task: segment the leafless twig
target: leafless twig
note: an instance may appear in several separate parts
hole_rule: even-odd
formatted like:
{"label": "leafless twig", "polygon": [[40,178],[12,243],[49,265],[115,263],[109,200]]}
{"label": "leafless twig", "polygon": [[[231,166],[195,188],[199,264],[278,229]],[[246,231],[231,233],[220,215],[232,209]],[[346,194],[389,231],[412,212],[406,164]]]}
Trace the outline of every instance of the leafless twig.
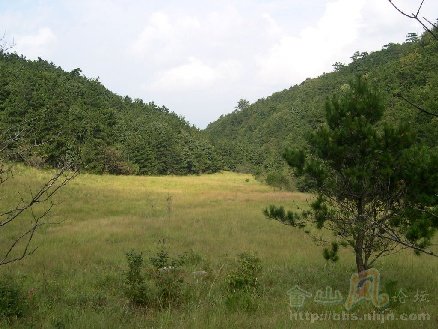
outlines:
{"label": "leafless twig", "polygon": [[431,22],[426,18],[424,17],[420,17],[420,12],[423,6],[425,0],[422,0],[416,12],[417,13],[413,13],[409,14],[407,13],[401,9],[395,4],[394,4],[393,0],[388,0],[391,5],[400,13],[408,18],[416,20],[424,29],[426,31],[434,38],[438,41],[438,34],[433,30],[437,28],[437,25]]}
{"label": "leafless twig", "polygon": [[11,49],[15,47],[15,42],[13,39],[12,42],[8,42],[6,39],[6,33],[2,33],[4,34],[0,37],[0,53],[6,53]]}
{"label": "leafless twig", "polygon": [[[44,225],[55,224],[44,220],[54,206],[53,197],[65,186],[78,175],[78,170],[72,163],[67,162],[36,191],[29,191],[28,197],[19,193],[19,201],[14,205],[0,210],[0,233],[2,237],[2,247],[5,251],[0,251],[0,266],[12,263],[20,260],[34,253],[36,248],[31,249],[31,243],[38,228]],[[4,155],[11,146],[22,138],[30,126],[30,121],[24,121],[23,125],[17,128],[10,128],[2,132],[0,136],[0,187],[8,181],[13,175],[13,164],[4,160]],[[4,242],[5,233],[11,229],[15,222],[20,223],[20,227],[26,227],[8,243]],[[31,225],[23,225],[22,220],[28,212],[31,217]],[[40,213],[36,212],[37,204],[39,209]]]}
{"label": "leafless twig", "polygon": [[435,117],[438,117],[438,114],[425,109],[422,107],[414,103],[399,93],[398,93],[394,95],[407,103],[421,112]]}
{"label": "leafless twig", "polygon": [[[34,253],[37,248],[31,248],[31,243],[38,228],[44,225],[56,224],[60,222],[49,222],[44,220],[52,209],[54,205],[52,198],[57,193],[73,179],[77,176],[78,172],[71,164],[66,164],[60,169],[45,183],[34,193],[26,200],[22,196],[18,205],[0,213],[0,229],[4,230],[14,222],[20,220],[23,216],[25,212],[29,212],[31,216],[31,225],[17,236],[12,239],[12,241],[1,254],[0,259],[0,266],[12,263],[20,260]],[[38,215],[34,207],[38,204],[46,204],[42,212]]]}

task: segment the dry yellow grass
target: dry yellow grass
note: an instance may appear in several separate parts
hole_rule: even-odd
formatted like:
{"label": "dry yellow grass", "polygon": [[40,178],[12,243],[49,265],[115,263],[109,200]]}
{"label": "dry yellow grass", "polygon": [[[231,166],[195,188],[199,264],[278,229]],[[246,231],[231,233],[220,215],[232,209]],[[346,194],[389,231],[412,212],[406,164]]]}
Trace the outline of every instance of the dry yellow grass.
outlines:
{"label": "dry yellow grass", "polygon": [[[51,215],[51,220],[65,220],[62,224],[41,229],[34,242],[40,248],[34,255],[19,263],[0,269],[2,275],[11,274],[18,278],[26,289],[35,289],[38,306],[32,319],[16,322],[13,326],[26,328],[32,322],[37,327],[55,327],[56,323],[67,328],[133,328],[156,327],[199,328],[308,327],[308,322],[290,322],[287,290],[296,284],[308,290],[317,290],[329,285],[346,293],[349,278],[354,269],[352,253],[342,250],[339,264],[326,264],[321,255],[321,247],[317,246],[303,232],[263,218],[262,210],[270,204],[283,205],[289,208],[302,207],[311,196],[302,193],[275,191],[255,180],[252,176],[230,173],[219,173],[211,175],[180,177],[152,177],[80,175],[56,197],[57,204]],[[131,249],[142,251],[147,259],[163,241],[171,253],[176,254],[189,250],[201,255],[212,271],[218,275],[217,290],[220,291],[220,280],[224,279],[226,266],[240,252],[252,252],[260,257],[264,270],[262,280],[264,291],[257,313],[228,313],[220,304],[220,293],[182,309],[163,312],[129,310],[121,288],[125,267],[125,253]],[[431,302],[420,305],[412,304],[400,305],[398,311],[427,311],[434,315],[432,321],[421,323],[422,328],[436,328],[437,262],[425,257],[418,258],[407,252],[384,259],[378,265],[385,282],[397,281],[396,288],[404,288],[412,295],[418,289],[427,291]],[[51,173],[20,167],[19,171],[4,193],[3,202],[12,202],[14,194],[28,186],[36,186],[48,178]],[[411,328],[413,323],[389,322],[385,326],[391,328]],[[366,328],[377,326],[377,323],[341,323]],[[339,328],[339,323],[326,321],[319,326],[325,328]],[[317,306],[312,306],[309,311],[321,311]],[[96,300],[102,300],[103,305],[95,307]]]}

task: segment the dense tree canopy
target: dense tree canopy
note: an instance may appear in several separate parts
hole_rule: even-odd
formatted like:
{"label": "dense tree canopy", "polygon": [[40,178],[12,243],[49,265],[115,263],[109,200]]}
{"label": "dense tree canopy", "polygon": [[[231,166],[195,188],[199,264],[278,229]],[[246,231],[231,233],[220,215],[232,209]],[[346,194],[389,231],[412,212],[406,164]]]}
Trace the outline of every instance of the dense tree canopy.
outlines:
{"label": "dense tree canopy", "polygon": [[337,260],[337,242],[350,246],[354,250],[358,273],[368,269],[380,257],[402,248],[411,248],[418,252],[432,253],[424,249],[431,245],[431,239],[438,225],[438,149],[417,142],[413,129],[404,123],[400,124],[382,122],[385,107],[382,98],[378,92],[369,86],[365,79],[359,78],[345,89],[340,96],[335,96],[325,104],[325,124],[309,135],[309,150],[291,150],[286,152],[284,156],[290,166],[294,167],[297,175],[308,177],[309,189],[317,195],[309,210],[298,213],[285,213],[284,209],[272,206],[264,211],[267,216],[293,226],[305,227],[310,223],[315,223],[317,228],[327,228],[335,234],[335,241],[331,250],[326,249],[324,254],[327,259]]}
{"label": "dense tree canopy", "polygon": [[[277,172],[284,169],[284,161],[280,155],[285,148],[303,146],[307,143],[306,135],[320,126],[324,120],[324,103],[327,97],[343,89],[356,74],[364,74],[384,96],[383,101],[386,108],[382,121],[391,123],[394,119],[408,122],[417,132],[417,138],[430,146],[438,146],[438,118],[430,116],[409,104],[406,100],[425,109],[438,111],[438,69],[438,42],[430,34],[426,33],[416,38],[410,33],[406,44],[387,44],[379,51],[370,53],[356,52],[352,57],[352,61],[348,66],[338,62],[334,64],[335,72],[325,73],[315,79],[308,79],[300,84],[262,99],[239,111],[235,111],[218,119],[207,127],[205,133],[221,152],[225,164],[229,169],[253,172]],[[399,98],[401,94],[405,99]]]}
{"label": "dense tree canopy", "polygon": [[109,91],[96,79],[89,79],[83,76],[79,68],[67,73],[53,64],[41,59],[31,61],[17,55],[0,51],[0,128],[13,134],[20,129],[22,138],[16,144],[9,147],[9,160],[23,161],[31,165],[56,167],[66,157],[78,157],[86,171],[98,173],[129,174],[190,174],[214,172],[220,169],[220,160],[214,148],[198,130],[190,125],[182,118],[171,112],[166,108],[154,104],[119,96]]}

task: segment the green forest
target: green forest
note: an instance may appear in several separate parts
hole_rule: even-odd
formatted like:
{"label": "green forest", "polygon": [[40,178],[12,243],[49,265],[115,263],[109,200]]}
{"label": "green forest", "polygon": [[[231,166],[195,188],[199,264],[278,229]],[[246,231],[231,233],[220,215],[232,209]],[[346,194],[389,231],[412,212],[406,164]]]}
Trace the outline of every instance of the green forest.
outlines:
{"label": "green forest", "polygon": [[42,59],[32,61],[13,53],[0,52],[0,129],[3,140],[15,140],[8,145],[8,152],[3,152],[8,160],[23,162],[29,165],[39,167],[56,167],[65,162],[73,160],[84,172],[119,174],[161,175],[170,174],[195,174],[216,172],[221,166],[220,158],[212,145],[198,130],[183,119],[165,107],[159,107],[152,102],[146,103],[139,99],[118,96],[107,89],[96,79],[90,79],[82,75],[79,68],[66,73],[59,67]]}
{"label": "green forest", "polygon": [[314,79],[308,79],[299,84],[251,104],[242,100],[233,112],[210,124],[204,132],[223,157],[225,167],[230,170],[249,172],[271,178],[273,184],[286,184],[288,173],[282,154],[286,148],[305,146],[306,136],[324,123],[324,105],[327,99],[334,94],[339,94],[358,75],[362,75],[383,94],[386,111],[384,122],[408,122],[418,133],[418,140],[432,146],[436,146],[438,142],[438,118],[420,111],[410,104],[406,100],[425,109],[438,110],[438,42],[427,32],[420,37],[411,34],[403,44],[389,43],[380,50],[371,53],[357,52],[352,55],[350,64],[334,63],[334,72],[326,73]]}
{"label": "green forest", "polygon": [[412,35],[402,44],[389,43],[379,51],[353,53],[351,64],[334,63],[334,71],[303,82],[251,104],[242,99],[231,114],[224,115],[201,131],[165,107],[138,99],[116,95],[104,87],[98,80],[85,77],[78,68],[67,73],[54,64],[41,59],[33,61],[13,53],[0,52],[0,125],[6,139],[19,134],[19,140],[9,145],[8,159],[39,167],[55,167],[67,159],[73,159],[86,172],[98,173],[150,175],[211,173],[223,170],[251,173],[272,180],[273,184],[287,184],[286,176],[291,175],[281,155],[286,148],[305,145],[306,135],[322,124],[324,104],[328,97],[341,91],[358,75],[364,76],[384,94],[386,110],[385,121],[408,121],[418,132],[419,140],[435,147],[438,140],[437,119],[417,110],[412,103],[427,109],[438,109],[438,75],[438,43],[429,33],[421,36]]}
{"label": "green forest", "polygon": [[[157,101],[169,90],[176,99],[185,93],[191,100],[206,88],[233,79],[222,71],[239,69],[231,62],[215,67],[193,57],[169,69],[152,73],[155,82],[166,81],[164,90],[155,89],[155,101],[121,96],[107,89],[99,79],[87,77],[80,68],[68,71],[45,59],[20,55],[0,37],[0,329],[55,328],[60,329],[119,328],[308,328],[315,323],[318,328],[416,328],[437,328],[438,179],[438,26],[425,19],[429,26],[423,34],[409,33],[403,43],[388,43],[376,52],[354,52],[349,63],[334,62],[332,70],[251,103],[242,94],[232,113],[223,115],[202,130]],[[151,44],[158,63],[169,52],[183,58],[179,36],[171,47],[157,35],[161,27],[166,34],[199,30],[205,38],[217,40],[190,16],[175,23],[161,12],[141,34],[133,48],[147,52]],[[48,27],[30,41],[44,39],[56,43],[56,38]],[[130,58],[154,66],[143,57],[130,54]],[[327,10],[335,8],[336,2],[326,2]],[[423,0],[414,18],[418,23]],[[88,49],[100,55],[103,47]],[[180,78],[180,74],[192,75],[188,81]],[[213,108],[198,108],[214,114]]]}

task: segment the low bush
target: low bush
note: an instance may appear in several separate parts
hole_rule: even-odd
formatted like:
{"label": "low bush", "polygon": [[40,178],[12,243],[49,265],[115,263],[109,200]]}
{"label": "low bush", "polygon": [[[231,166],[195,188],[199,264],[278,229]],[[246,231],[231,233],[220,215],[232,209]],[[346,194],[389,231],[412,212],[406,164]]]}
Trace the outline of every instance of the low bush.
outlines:
{"label": "low bush", "polygon": [[290,191],[294,190],[294,182],[292,177],[293,177],[291,173],[287,171],[274,171],[267,173],[266,178],[265,180],[266,184],[278,189],[283,190]]}
{"label": "low bush", "polygon": [[238,257],[236,266],[228,276],[226,280],[227,292],[227,296],[225,301],[227,308],[234,311],[238,310],[249,311],[255,311],[257,308],[257,297],[259,296],[260,290],[259,277],[262,271],[261,261],[257,256],[246,253],[242,253]]}
{"label": "low bush", "polygon": [[131,303],[137,306],[146,306],[152,302],[154,295],[152,290],[150,286],[147,282],[145,277],[142,273],[143,263],[143,259],[142,254],[132,250],[126,254],[128,265],[128,270],[126,274],[125,287],[125,293]]}
{"label": "low bush", "polygon": [[176,257],[171,257],[166,249],[160,249],[157,253],[149,258],[150,267],[144,266],[144,262],[142,254],[133,250],[126,254],[128,265],[128,269],[125,280],[125,293],[131,303],[137,306],[144,306],[152,308],[164,308],[178,306],[184,303],[189,299],[191,287],[188,278],[188,271],[187,266],[197,265],[202,261],[202,257],[192,251],[186,252]]}
{"label": "low bush", "polygon": [[20,286],[13,278],[9,277],[4,278],[0,279],[0,319],[10,320],[23,317],[25,315],[27,308],[27,301],[24,295]]}

